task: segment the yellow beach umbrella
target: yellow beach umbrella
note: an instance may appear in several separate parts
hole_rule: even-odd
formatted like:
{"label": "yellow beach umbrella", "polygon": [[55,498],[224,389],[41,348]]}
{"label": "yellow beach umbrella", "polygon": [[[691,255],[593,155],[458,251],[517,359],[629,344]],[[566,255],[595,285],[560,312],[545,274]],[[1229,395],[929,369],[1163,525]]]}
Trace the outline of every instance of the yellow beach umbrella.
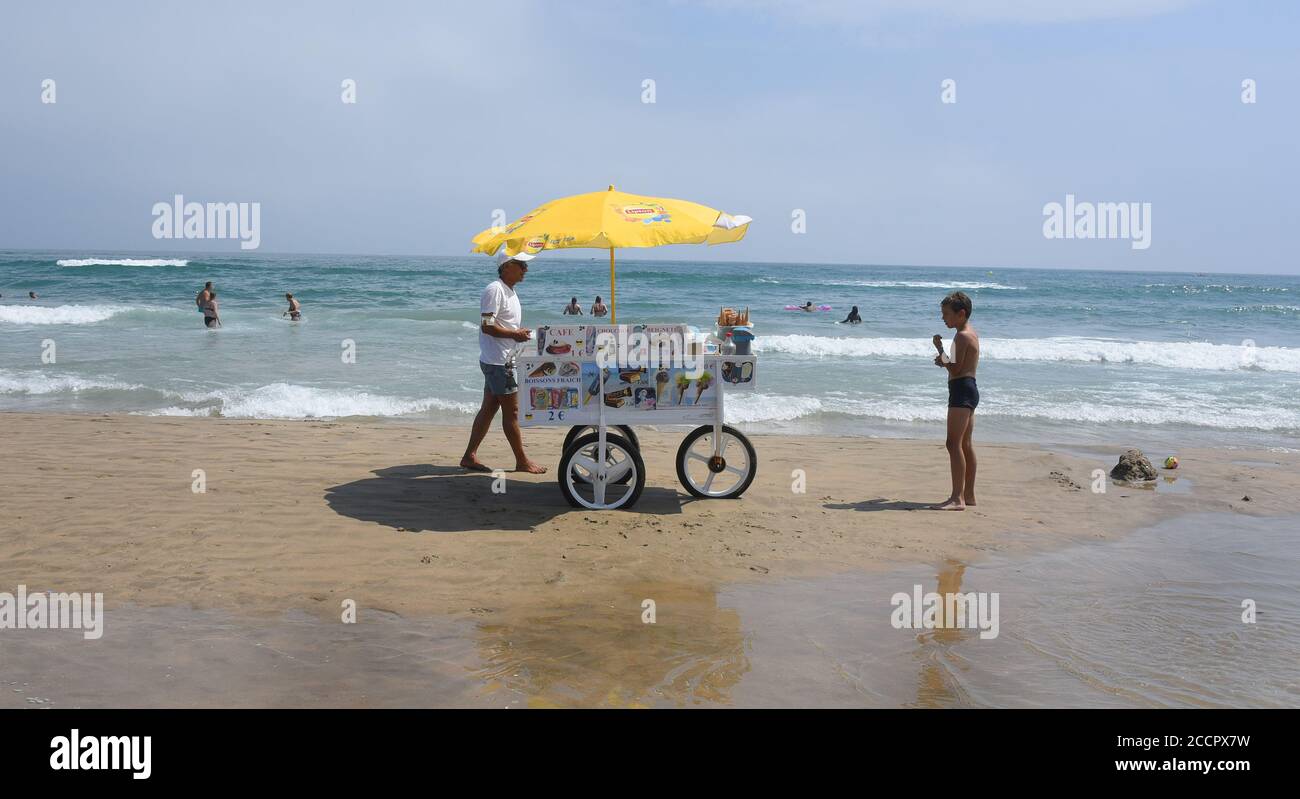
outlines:
{"label": "yellow beach umbrella", "polygon": [[678,199],[641,196],[618,191],[611,185],[608,190],[571,196],[547,202],[506,226],[489,228],[473,238],[473,252],[495,255],[502,246],[508,255],[535,254],[543,250],[573,248],[608,248],[610,255],[611,323],[616,323],[615,281],[615,248],[653,247],[670,244],[716,244],[739,241],[744,237],[751,218],[740,215],[734,216],[700,204]]}

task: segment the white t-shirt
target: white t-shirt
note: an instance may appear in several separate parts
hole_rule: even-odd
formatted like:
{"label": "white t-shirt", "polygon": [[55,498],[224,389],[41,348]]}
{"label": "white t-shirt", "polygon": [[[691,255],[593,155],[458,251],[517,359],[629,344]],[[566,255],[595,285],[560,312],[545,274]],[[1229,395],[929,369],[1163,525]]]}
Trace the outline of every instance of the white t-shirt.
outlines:
{"label": "white t-shirt", "polygon": [[[514,290],[499,279],[489,284],[481,294],[481,315],[493,314],[498,326],[508,330],[520,329],[522,319],[521,305]],[[480,360],[484,363],[492,365],[504,365],[507,361],[507,357],[519,343],[513,339],[490,336],[480,330]]]}

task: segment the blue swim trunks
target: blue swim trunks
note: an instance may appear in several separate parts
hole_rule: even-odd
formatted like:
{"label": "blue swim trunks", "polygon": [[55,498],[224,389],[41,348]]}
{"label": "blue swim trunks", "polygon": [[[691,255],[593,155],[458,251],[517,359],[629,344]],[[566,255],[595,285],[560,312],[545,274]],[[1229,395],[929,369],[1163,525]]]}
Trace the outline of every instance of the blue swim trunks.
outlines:
{"label": "blue swim trunks", "polygon": [[508,366],[489,364],[480,361],[480,366],[485,378],[485,390],[496,396],[513,394],[518,390],[513,368]]}
{"label": "blue swim trunks", "polygon": [[949,394],[949,400],[948,407],[965,407],[974,411],[979,403],[979,394],[975,378],[968,376],[950,380],[948,384]]}

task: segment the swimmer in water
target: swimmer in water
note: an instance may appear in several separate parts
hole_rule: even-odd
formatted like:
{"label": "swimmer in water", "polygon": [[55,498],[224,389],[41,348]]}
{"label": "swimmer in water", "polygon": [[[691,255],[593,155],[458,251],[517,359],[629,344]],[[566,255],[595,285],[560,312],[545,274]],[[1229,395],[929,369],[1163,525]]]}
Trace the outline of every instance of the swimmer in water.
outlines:
{"label": "swimmer in water", "polygon": [[295,299],[291,293],[286,293],[285,298],[289,303],[289,308],[281,316],[289,315],[291,321],[300,321],[301,317],[300,302]]}
{"label": "swimmer in water", "polygon": [[219,315],[219,308],[215,291],[208,291],[208,298],[204,303],[201,309],[204,315],[204,322],[206,327],[211,328],[216,328],[221,326],[221,321]]}
{"label": "swimmer in water", "polygon": [[840,323],[857,324],[863,322],[859,314],[858,308],[855,304],[852,308],[847,317]]}

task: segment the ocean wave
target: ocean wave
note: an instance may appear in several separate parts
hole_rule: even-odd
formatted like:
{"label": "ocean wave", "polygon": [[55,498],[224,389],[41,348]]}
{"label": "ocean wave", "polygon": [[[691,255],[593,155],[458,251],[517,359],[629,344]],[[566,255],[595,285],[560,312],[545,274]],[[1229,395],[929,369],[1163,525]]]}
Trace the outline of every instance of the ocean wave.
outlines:
{"label": "ocean wave", "polygon": [[[1126,403],[1024,401],[1021,397],[1005,398],[990,395],[980,404],[980,418],[996,417],[1090,425],[1192,426],[1221,430],[1259,431],[1300,431],[1300,411],[1274,406],[1190,405],[1166,402],[1148,404]],[[828,397],[822,398],[753,394],[728,400],[725,411],[728,423],[786,422],[833,415],[888,422],[943,423],[946,419],[947,409],[942,397],[925,398],[849,399]]]}
{"label": "ocean wave", "polygon": [[447,411],[463,415],[474,414],[478,408],[476,404],[431,398],[407,399],[366,392],[338,390],[282,383],[276,383],[249,390],[235,389],[218,391],[207,394],[186,394],[185,399],[192,407],[172,406],[144,413],[148,415],[175,416],[218,416],[228,418],[285,419],[337,418],[354,416],[371,417],[392,417],[413,415],[433,411]]}
{"label": "ocean wave", "polygon": [[354,314],[367,321],[378,321],[417,322],[424,323],[433,331],[445,331],[478,330],[478,325],[471,321],[447,317],[454,312],[443,308],[372,308],[343,309],[336,306],[334,311]]}
{"label": "ocean wave", "polygon": [[988,408],[981,404],[980,413],[1061,422],[1091,424],[1128,424],[1146,426],[1168,425],[1201,427],[1222,430],[1289,431],[1300,430],[1300,413],[1291,409],[1264,406],[1234,407],[1205,406],[1189,407],[1167,402],[1145,406],[1128,404],[1082,403],[1011,405],[1001,407],[995,402]]}
{"label": "ocean wave", "polygon": [[103,266],[139,266],[150,267],[169,266],[180,267],[187,266],[190,261],[181,259],[64,259],[56,261],[57,265],[63,267]]}
{"label": "ocean wave", "polygon": [[1228,311],[1231,313],[1256,313],[1286,315],[1295,315],[1300,313],[1300,306],[1275,304],[1263,304],[1259,305],[1235,306]]}
{"label": "ocean wave", "polygon": [[[1179,369],[1220,371],[1253,370],[1300,373],[1300,349],[1293,348],[1184,342],[1127,341],[1073,337],[1056,337],[1043,339],[1008,339],[988,338],[981,340],[981,358],[987,360],[1100,363],[1148,365]],[[797,335],[758,336],[753,345],[759,353],[784,353],[815,358],[839,357],[856,358],[934,358],[933,345],[926,339],[893,338],[829,337]]]}
{"label": "ocean wave", "polygon": [[727,423],[749,423],[775,421],[790,421],[825,411],[822,400],[814,397],[757,394],[737,395],[737,399],[728,399],[724,410]]}
{"label": "ocean wave", "polygon": [[990,282],[955,281],[951,282],[925,281],[828,281],[826,285],[857,286],[875,288],[911,288],[953,290],[976,290],[980,289],[997,290],[1026,290],[1021,286],[1011,286]]}
{"label": "ocean wave", "polygon": [[1026,290],[1024,286],[1011,286],[994,282],[968,281],[953,281],[949,282],[933,281],[893,280],[788,280],[774,278],[758,277],[753,282],[780,285],[824,285],[875,288],[906,288],[952,290],[976,290],[980,289],[997,290]]}
{"label": "ocean wave", "polygon": [[438,320],[430,320],[431,325],[437,330],[465,331],[474,332],[479,332],[479,326],[467,321],[461,320],[452,320],[440,319]]}
{"label": "ocean wave", "polygon": [[135,412],[144,415],[173,416],[217,416],[229,418],[283,419],[332,418],[354,416],[386,417],[407,416],[440,410],[454,416],[470,416],[478,410],[477,404],[432,398],[408,399],[366,392],[319,388],[294,384],[275,383],[252,389],[221,389],[209,391],[177,391],[134,384],[97,376],[81,376],[34,371],[20,372],[0,369],[0,395],[42,395],[75,394],[90,391],[114,391],[134,394],[133,405],[157,403],[160,399],[177,403],[163,408]]}
{"label": "ocean wave", "polygon": [[[132,394],[131,405],[173,404],[135,413],[153,416],[205,416],[254,419],[311,419],[357,417],[400,417],[434,413],[450,420],[468,420],[477,409],[476,403],[428,397],[412,399],[368,392],[275,383],[255,388],[180,392],[143,386],[103,377],[0,370],[0,395],[75,395],[93,391]],[[1153,387],[1128,393],[1114,401],[1094,397],[1080,401],[1043,398],[1034,393],[987,391],[979,411],[981,418],[1021,419],[1073,425],[1115,425],[1196,427],[1226,431],[1300,431],[1300,409],[1269,401],[1243,405],[1241,400],[1222,400],[1211,394],[1172,394]],[[923,395],[866,397],[844,394],[818,396],[757,393],[733,395],[725,407],[728,423],[756,424],[842,418],[884,422],[942,424],[948,413],[939,387]],[[125,396],[114,401],[119,407]]]}
{"label": "ocean wave", "polygon": [[133,311],[149,311],[154,309],[142,306],[112,305],[74,305],[48,306],[7,304],[0,306],[0,323],[27,325],[71,325],[92,324],[104,321],[116,315]]}
{"label": "ocean wave", "polygon": [[141,390],[145,387],[102,378],[84,377],[55,374],[43,374],[39,372],[18,373],[0,370],[0,394],[17,394],[40,395],[60,393],[75,393],[93,390]]}
{"label": "ocean wave", "polygon": [[1168,293],[1198,294],[1207,293],[1235,293],[1248,292],[1271,293],[1290,293],[1292,288],[1284,286],[1261,286],[1245,284],[1203,284],[1159,283],[1142,284],[1142,288],[1151,289],[1169,289]]}

